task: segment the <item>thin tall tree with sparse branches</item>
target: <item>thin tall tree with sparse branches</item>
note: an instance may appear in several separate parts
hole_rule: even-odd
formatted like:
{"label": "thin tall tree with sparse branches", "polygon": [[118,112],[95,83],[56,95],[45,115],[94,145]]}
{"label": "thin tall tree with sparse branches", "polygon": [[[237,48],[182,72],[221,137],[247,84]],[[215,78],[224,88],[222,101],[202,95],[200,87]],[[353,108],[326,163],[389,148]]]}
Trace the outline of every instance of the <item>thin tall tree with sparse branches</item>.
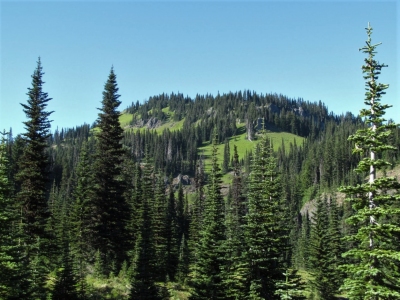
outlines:
{"label": "thin tall tree with sparse branches", "polygon": [[400,299],[400,260],[398,240],[400,231],[399,219],[400,211],[398,204],[400,200],[400,184],[394,177],[377,176],[377,171],[382,170],[390,164],[382,158],[382,152],[396,149],[388,143],[388,139],[397,125],[387,122],[384,118],[385,110],[391,106],[379,102],[389,85],[377,82],[382,69],[388,66],[378,62],[375,58],[377,48],[380,44],[373,44],[371,39],[372,29],[369,24],[366,29],[368,38],[364,47],[359,49],[368,55],[362,68],[366,82],[365,104],[369,107],[361,110],[360,114],[365,120],[367,126],[348,138],[356,144],[353,152],[363,157],[355,171],[363,175],[369,174],[366,182],[353,186],[340,187],[340,190],[348,195],[348,200],[356,212],[346,221],[357,228],[355,234],[346,237],[347,241],[352,241],[357,246],[347,251],[344,255],[348,262],[340,268],[348,275],[340,289],[348,294],[349,299],[367,299],[371,300],[386,299]]}

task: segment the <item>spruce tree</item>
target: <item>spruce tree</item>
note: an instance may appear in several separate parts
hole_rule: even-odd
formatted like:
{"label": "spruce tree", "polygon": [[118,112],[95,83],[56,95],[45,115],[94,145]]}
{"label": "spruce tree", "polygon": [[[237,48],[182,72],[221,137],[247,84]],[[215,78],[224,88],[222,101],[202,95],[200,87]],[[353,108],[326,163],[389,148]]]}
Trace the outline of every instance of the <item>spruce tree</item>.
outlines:
{"label": "spruce tree", "polygon": [[78,299],[77,282],[73,266],[73,262],[72,257],[70,251],[70,238],[69,233],[71,224],[68,219],[67,208],[66,204],[64,203],[61,216],[60,215],[59,222],[60,222],[59,227],[61,232],[59,236],[58,241],[60,243],[62,255],[57,269],[55,282],[52,293],[52,300],[73,300]]}
{"label": "spruce tree", "polygon": [[197,246],[200,240],[200,233],[202,228],[202,224],[204,217],[204,210],[205,194],[204,192],[205,178],[203,160],[200,158],[197,162],[196,168],[195,179],[194,177],[196,191],[193,206],[192,204],[190,223],[190,240],[188,241],[189,247],[191,254],[191,262],[195,262],[197,255]]}
{"label": "spruce tree", "polygon": [[154,300],[158,299],[158,296],[156,284],[156,279],[159,274],[156,274],[156,252],[154,240],[153,223],[153,211],[149,204],[150,204],[154,196],[153,185],[153,170],[147,161],[146,161],[143,172],[142,191],[143,191],[140,211],[138,212],[139,222],[139,229],[136,241],[132,263],[131,289],[130,294],[130,299],[141,300]]}
{"label": "spruce tree", "polygon": [[328,210],[326,198],[322,197],[318,198],[316,210],[311,219],[312,221],[310,243],[310,260],[313,279],[311,283],[316,290],[321,300],[322,299],[334,299],[334,295],[336,291],[334,283],[336,278],[334,270],[331,267],[333,254],[330,247],[331,245],[331,238],[329,230],[329,223]]}
{"label": "spruce tree", "polygon": [[157,178],[154,200],[152,209],[153,211],[153,221],[152,219],[153,234],[154,238],[153,239],[155,251],[156,261],[156,267],[155,274],[157,274],[157,281],[166,281],[166,253],[167,248],[166,233],[166,204],[165,185],[163,176],[159,175]]}
{"label": "spruce tree", "polygon": [[48,247],[49,235],[46,231],[46,226],[50,213],[47,201],[49,174],[49,159],[46,151],[48,146],[47,141],[50,136],[50,121],[48,118],[52,112],[46,110],[47,104],[51,99],[43,90],[43,86],[44,82],[42,78],[43,74],[40,57],[37,62],[37,66],[32,76],[32,87],[28,89],[28,99],[27,104],[21,104],[28,120],[24,122],[26,131],[23,135],[25,143],[22,156],[19,161],[19,168],[16,178],[20,187],[20,191],[16,194],[16,200],[21,209],[23,242],[26,246],[24,250],[26,254],[24,260],[31,272],[31,287],[30,291],[33,297],[44,298],[46,293],[45,284],[48,271],[48,267],[46,263],[46,252],[48,252]]}
{"label": "spruce tree", "polygon": [[222,177],[217,158],[217,135],[215,131],[214,132],[211,166],[211,171],[209,183],[205,201],[206,202],[204,214],[203,229],[200,233],[200,240],[196,252],[197,255],[194,264],[192,272],[191,286],[193,287],[190,299],[224,299],[225,296],[223,283],[222,272],[224,265],[223,256],[224,258],[223,245],[225,238],[224,209],[224,202],[220,191],[221,177]]}
{"label": "spruce tree", "polygon": [[172,177],[170,177],[169,182],[170,182],[169,189],[169,194],[167,202],[166,223],[165,222],[166,236],[166,271],[168,276],[171,281],[174,281],[177,269],[178,263],[178,256],[180,252],[178,250],[179,243],[178,234],[177,216],[175,206],[175,200],[174,189],[172,183]]}
{"label": "spruce tree", "polygon": [[236,145],[234,145],[234,157],[233,161],[234,177],[232,183],[232,187],[228,196],[227,206],[225,215],[226,233],[226,240],[224,244],[226,262],[223,273],[223,277],[225,289],[226,299],[242,299],[246,297],[246,289],[247,269],[245,247],[245,240],[243,228],[244,218],[244,202],[245,198],[242,194],[242,180],[241,171],[239,163],[239,159]]}
{"label": "spruce tree", "polygon": [[51,99],[42,89],[44,83],[42,79],[43,75],[41,61],[39,57],[36,68],[32,76],[32,88],[28,88],[28,104],[21,104],[28,120],[24,122],[26,131],[23,135],[26,145],[19,163],[19,171],[17,175],[17,179],[21,184],[21,191],[17,194],[17,199],[23,209],[23,223],[25,232],[31,240],[38,237],[42,238],[46,236],[45,232],[45,228],[49,213],[46,196],[49,173],[48,170],[49,163],[48,156],[46,152],[47,146],[47,140],[50,136],[50,121],[47,119],[52,112],[45,111],[47,104]]}
{"label": "spruce tree", "polygon": [[6,150],[7,145],[4,137],[5,133],[0,133],[3,135],[0,144],[0,234],[1,238],[0,243],[0,299],[20,299],[25,297],[24,292],[27,288],[28,279],[20,261],[22,248],[19,242],[20,237],[17,226],[19,217],[17,207],[15,204],[11,184],[8,177],[9,165]]}
{"label": "spruce tree", "polygon": [[74,266],[78,283],[78,291],[82,299],[85,293],[86,285],[87,265],[94,263],[93,258],[95,254],[95,249],[91,248],[93,244],[90,239],[92,238],[94,229],[91,220],[92,220],[93,206],[92,200],[93,192],[93,181],[91,164],[87,142],[83,142],[78,164],[76,168],[76,172],[75,189],[73,195],[73,200],[70,219],[71,225],[71,250],[74,260]]}
{"label": "spruce tree", "polygon": [[[400,225],[396,219],[400,214],[398,206],[400,198],[400,184],[395,178],[384,176],[377,178],[377,171],[385,168],[389,163],[382,159],[382,154],[388,150],[396,149],[388,143],[388,139],[396,125],[392,123],[386,123],[384,118],[385,110],[391,106],[381,103],[381,99],[389,85],[378,82],[378,78],[384,65],[380,63],[375,59],[377,44],[373,44],[371,39],[372,29],[369,24],[366,29],[368,38],[364,47],[359,49],[368,55],[362,68],[366,82],[365,104],[367,108],[360,111],[361,117],[365,117],[367,126],[348,138],[356,144],[353,152],[359,154],[362,158],[355,171],[362,175],[369,174],[369,179],[365,182],[352,186],[341,187],[340,190],[348,195],[347,201],[351,203],[355,213],[347,219],[347,222],[357,228],[356,234],[346,236],[346,240],[354,242],[355,247],[346,252],[344,256],[347,260],[347,264],[343,265],[342,269],[348,276],[341,287],[342,291],[346,292],[349,299],[400,299],[399,248],[396,244],[400,230]],[[392,189],[391,193],[386,192]]]}
{"label": "spruce tree", "polygon": [[301,279],[301,276],[297,274],[297,270],[293,269],[288,269],[283,275],[285,276],[285,280],[282,282],[278,282],[277,286],[277,290],[274,292],[279,296],[281,300],[290,300],[288,299],[297,300],[303,300],[308,299],[304,296],[305,284]]}
{"label": "spruce tree", "polygon": [[246,217],[245,232],[247,248],[248,280],[249,297],[256,299],[259,297],[269,299],[276,299],[278,295],[275,295],[276,283],[283,279],[283,273],[286,267],[284,260],[285,255],[288,230],[283,223],[284,219],[282,213],[285,209],[282,203],[282,199],[280,181],[276,168],[275,158],[273,156],[271,144],[265,133],[262,138],[256,149],[252,163],[252,170],[249,176],[248,197],[248,213]]}
{"label": "spruce tree", "polygon": [[[126,257],[127,245],[127,223],[129,219],[129,208],[127,203],[123,196],[125,187],[121,178],[122,170],[121,165],[124,152],[121,142],[123,135],[123,130],[120,125],[119,120],[120,113],[117,109],[120,104],[116,76],[112,67],[104,88],[102,104],[97,122],[99,131],[96,135],[97,142],[93,165],[94,189],[93,201],[95,217],[94,224],[94,235],[93,237],[94,247],[100,251],[101,258],[104,262],[105,272],[117,271]],[[110,270],[112,264],[115,264],[116,270]]]}

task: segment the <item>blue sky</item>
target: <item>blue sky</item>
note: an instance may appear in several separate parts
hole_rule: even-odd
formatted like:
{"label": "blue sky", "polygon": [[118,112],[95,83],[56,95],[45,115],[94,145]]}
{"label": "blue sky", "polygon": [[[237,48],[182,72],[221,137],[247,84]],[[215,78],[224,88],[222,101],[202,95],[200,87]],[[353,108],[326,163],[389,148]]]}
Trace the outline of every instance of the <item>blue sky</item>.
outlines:
{"label": "blue sky", "polygon": [[207,1],[116,2],[106,1],[1,1],[1,53],[0,130],[12,128],[14,134],[24,132],[22,121],[26,120],[20,103],[27,103],[26,89],[31,86],[31,76],[36,66],[37,57],[41,57],[44,73],[44,90],[52,99],[47,108],[55,111],[51,116],[53,130],[91,123],[96,119],[104,85],[111,67],[114,66],[120,90],[121,110],[137,100],[142,101],[151,96],[163,93],[179,92],[192,97],[199,94],[235,91],[247,89],[262,93],[277,93],[314,102],[321,100],[337,115],[348,111],[357,114],[364,106],[364,84],[361,71],[364,55],[357,50],[364,45],[366,39],[365,28],[369,21],[374,29],[373,41],[383,43],[378,49],[377,59],[390,66],[382,71],[380,81],[391,85],[381,102],[393,105],[386,116],[399,122],[400,103],[398,81],[400,5],[394,1],[259,1],[255,2]]}

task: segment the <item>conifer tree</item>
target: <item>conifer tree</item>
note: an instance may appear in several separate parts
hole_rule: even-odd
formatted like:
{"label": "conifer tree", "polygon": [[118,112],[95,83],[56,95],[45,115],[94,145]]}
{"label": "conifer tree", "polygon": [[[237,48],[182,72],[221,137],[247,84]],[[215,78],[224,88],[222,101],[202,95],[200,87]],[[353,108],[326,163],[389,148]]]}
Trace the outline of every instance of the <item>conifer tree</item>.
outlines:
{"label": "conifer tree", "polygon": [[52,293],[52,300],[73,300],[78,299],[77,283],[74,270],[73,265],[72,257],[70,251],[70,238],[69,234],[70,228],[70,223],[68,219],[67,208],[64,202],[62,213],[59,219],[60,224],[59,227],[61,231],[60,236],[58,240],[61,246],[61,251],[62,253],[58,268],[57,268],[55,284]]}
{"label": "conifer tree", "polygon": [[185,281],[189,272],[189,251],[188,247],[187,238],[185,238],[185,234],[182,234],[181,243],[179,250],[178,262],[176,274],[177,279],[179,283],[183,284]]}
{"label": "conifer tree", "polygon": [[27,288],[27,277],[24,273],[23,266],[20,261],[22,248],[19,244],[19,237],[17,224],[19,219],[17,206],[15,205],[12,190],[12,186],[8,178],[8,171],[9,165],[6,153],[6,142],[4,138],[5,133],[0,133],[3,135],[0,144],[0,234],[1,238],[0,243],[0,299],[20,299],[25,297],[24,292]]}
{"label": "conifer tree", "polygon": [[96,135],[97,142],[93,165],[94,191],[93,200],[95,216],[94,227],[94,247],[100,250],[100,253],[106,267],[105,272],[116,271],[109,269],[114,263],[118,271],[126,257],[127,245],[127,223],[129,219],[129,208],[126,201],[123,196],[124,192],[124,184],[121,179],[122,170],[121,165],[124,152],[121,142],[123,135],[123,130],[120,125],[119,120],[120,113],[117,109],[120,104],[116,76],[112,67],[104,88],[101,112],[97,120],[99,131]]}
{"label": "conifer tree", "polygon": [[76,186],[73,195],[73,200],[70,219],[71,225],[71,250],[74,260],[74,266],[78,283],[78,291],[81,298],[85,294],[86,286],[86,266],[94,262],[93,258],[95,254],[95,249],[90,247],[92,247],[94,243],[90,240],[93,236],[93,224],[91,223],[93,210],[92,196],[93,194],[93,181],[91,164],[87,142],[83,142],[78,164],[76,168]]}
{"label": "conifer tree", "polygon": [[157,261],[155,273],[157,276],[158,281],[166,281],[166,252],[167,248],[166,237],[166,206],[165,185],[163,176],[159,175],[157,179],[154,200],[154,204],[152,208],[153,212],[153,221],[152,219],[153,234],[154,238],[153,239],[155,251],[156,261]]}
{"label": "conifer tree", "polygon": [[[373,44],[371,39],[372,29],[369,24],[366,29],[368,38],[364,47],[360,49],[368,55],[362,68],[366,82],[365,104],[368,108],[360,110],[360,115],[365,118],[366,128],[359,130],[348,138],[356,144],[353,152],[359,154],[363,157],[355,171],[362,175],[369,174],[368,181],[354,186],[342,187],[340,190],[349,196],[348,200],[356,212],[346,220],[358,229],[354,235],[346,236],[346,240],[355,242],[355,247],[346,252],[344,256],[349,262],[341,267],[348,276],[340,289],[348,294],[349,299],[400,299],[399,248],[396,244],[400,230],[400,225],[396,219],[400,214],[400,210],[397,206],[400,200],[400,184],[395,178],[384,176],[377,178],[377,171],[390,164],[381,158],[384,151],[396,149],[388,143],[388,139],[396,125],[392,123],[385,123],[384,114],[391,105],[381,104],[381,99],[389,85],[378,82],[378,78],[384,65],[380,63],[375,59],[377,44]],[[386,191],[392,189],[392,194]]]}
{"label": "conifer tree", "polygon": [[262,139],[256,149],[252,163],[252,170],[249,176],[248,197],[248,213],[246,217],[245,233],[247,248],[248,279],[249,297],[256,299],[259,297],[269,299],[276,299],[275,291],[277,282],[283,279],[283,273],[286,267],[284,260],[288,229],[284,227],[282,215],[283,208],[279,176],[276,170],[276,163],[272,151],[272,147],[270,142],[264,133]]}
{"label": "conifer tree", "polygon": [[288,269],[283,275],[285,276],[285,280],[282,282],[278,282],[277,286],[277,290],[274,292],[279,296],[281,300],[287,300],[291,299],[296,300],[304,300],[307,298],[304,296],[305,284],[301,280],[301,276],[297,274],[297,270],[293,269]]}
{"label": "conifer tree", "polygon": [[225,265],[223,273],[226,299],[242,299],[246,297],[246,287],[247,271],[245,247],[245,240],[243,228],[244,218],[244,198],[242,194],[242,180],[238,154],[236,145],[234,145],[234,154],[233,163],[234,175],[232,183],[232,187],[228,196],[227,207],[225,215],[226,231],[226,240],[224,244],[226,265]]}
{"label": "conifer tree", "polygon": [[140,221],[140,225],[134,251],[134,255],[132,263],[132,271],[131,284],[130,299],[141,300],[153,300],[159,299],[155,282],[158,274],[156,274],[156,251],[154,246],[153,217],[152,209],[149,204],[154,196],[153,187],[153,171],[148,162],[146,161],[143,174],[142,189],[143,193],[142,204],[139,213]]}
{"label": "conifer tree", "polygon": [[203,229],[200,234],[200,241],[196,250],[197,256],[193,266],[191,284],[193,288],[192,292],[191,299],[224,299],[225,296],[223,283],[222,272],[224,264],[222,257],[224,256],[223,249],[223,245],[225,238],[224,209],[224,202],[220,191],[221,177],[222,177],[217,158],[217,133],[214,131],[210,179],[206,197],[205,214],[203,224]]}
{"label": "conifer tree", "polygon": [[328,232],[329,236],[329,246],[331,258],[331,261],[329,266],[330,270],[334,277],[331,279],[332,283],[332,286],[335,291],[338,291],[343,281],[342,278],[346,276],[340,272],[338,268],[342,263],[342,255],[343,251],[342,240],[342,235],[340,231],[340,218],[337,204],[336,200],[333,196],[330,200],[329,209],[329,228]]}
{"label": "conifer tree", "polygon": [[223,159],[222,169],[222,173],[227,173],[229,169],[230,155],[230,149],[229,142],[226,138],[224,146]]}
{"label": "conifer tree", "polygon": [[48,118],[52,112],[46,110],[47,104],[51,99],[43,90],[43,86],[44,82],[42,78],[43,74],[40,57],[37,62],[37,66],[32,76],[32,87],[28,89],[28,99],[27,104],[21,104],[28,120],[24,122],[26,131],[23,135],[25,143],[22,156],[19,161],[19,169],[16,178],[20,187],[20,191],[16,194],[16,200],[22,211],[22,231],[25,247],[25,258],[28,268],[32,270],[31,277],[31,287],[30,291],[33,297],[45,297],[46,292],[45,283],[48,270],[46,263],[46,255],[49,237],[46,231],[46,225],[50,214],[47,201],[49,174],[49,162],[47,152],[47,140],[50,136],[50,121]]}
{"label": "conifer tree", "polygon": [[320,197],[317,202],[316,211],[312,217],[312,221],[310,243],[310,260],[313,277],[312,285],[316,290],[321,299],[334,299],[334,295],[336,291],[334,283],[336,278],[334,270],[331,267],[333,254],[331,251],[331,238],[329,230],[329,221],[327,203],[326,198]]}
{"label": "conifer tree", "polygon": [[200,158],[197,162],[196,169],[195,180],[195,189],[196,189],[194,201],[191,211],[190,226],[190,240],[188,241],[190,252],[191,259],[190,259],[192,263],[196,261],[197,253],[197,246],[200,240],[200,233],[202,228],[202,224],[204,216],[205,197],[204,193],[205,177],[204,171],[203,160]]}
{"label": "conifer tree", "polygon": [[[167,274],[170,280],[174,281],[177,269],[178,263],[178,247],[178,231],[177,218],[175,206],[175,198],[174,191],[172,183],[172,177],[170,177],[169,182],[170,182],[169,189],[169,194],[167,202],[167,208],[165,228],[166,230],[166,268]],[[187,243],[187,241],[184,242]]]}
{"label": "conifer tree", "polygon": [[28,104],[21,104],[28,119],[24,124],[27,132],[23,134],[26,145],[19,163],[19,172],[16,177],[21,184],[21,190],[16,197],[23,209],[23,218],[24,230],[30,239],[41,238],[45,237],[45,228],[49,213],[46,198],[46,187],[48,183],[48,167],[49,163],[46,151],[47,147],[47,140],[50,136],[50,121],[47,119],[52,112],[45,111],[47,104],[51,99],[42,89],[44,83],[42,79],[43,75],[41,61],[39,57],[36,68],[32,76],[32,88],[28,88]]}

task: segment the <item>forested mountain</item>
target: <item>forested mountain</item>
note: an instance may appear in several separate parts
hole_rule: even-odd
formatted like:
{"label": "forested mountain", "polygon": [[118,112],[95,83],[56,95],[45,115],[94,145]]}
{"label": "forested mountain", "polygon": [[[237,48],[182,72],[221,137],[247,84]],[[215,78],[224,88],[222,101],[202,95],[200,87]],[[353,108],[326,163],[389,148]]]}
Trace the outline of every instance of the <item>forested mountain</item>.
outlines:
{"label": "forested mountain", "polygon": [[[360,116],[332,114],[322,102],[314,103],[277,94],[262,94],[247,90],[214,95],[197,95],[193,98],[176,93],[153,96],[143,103],[134,103],[121,112],[116,73],[111,69],[105,85],[98,119],[93,123],[51,132],[46,105],[52,99],[43,91],[42,68],[40,59],[32,78],[28,104],[22,106],[27,117],[25,135],[4,134],[0,150],[0,228],[2,239],[0,247],[0,299],[319,299],[334,299],[339,293],[352,299],[400,299],[399,259],[400,185],[395,179],[386,176],[400,161],[400,127],[382,118],[386,107],[379,102],[386,86],[376,82],[382,66],[374,60],[375,49],[368,42],[364,52],[369,55],[363,68],[367,82],[366,104],[370,106]],[[338,187],[348,195],[348,200],[336,199]],[[300,210],[311,200],[315,203],[312,210]],[[284,142],[283,133],[298,137]],[[251,144],[251,151],[244,150],[243,142]]]}

